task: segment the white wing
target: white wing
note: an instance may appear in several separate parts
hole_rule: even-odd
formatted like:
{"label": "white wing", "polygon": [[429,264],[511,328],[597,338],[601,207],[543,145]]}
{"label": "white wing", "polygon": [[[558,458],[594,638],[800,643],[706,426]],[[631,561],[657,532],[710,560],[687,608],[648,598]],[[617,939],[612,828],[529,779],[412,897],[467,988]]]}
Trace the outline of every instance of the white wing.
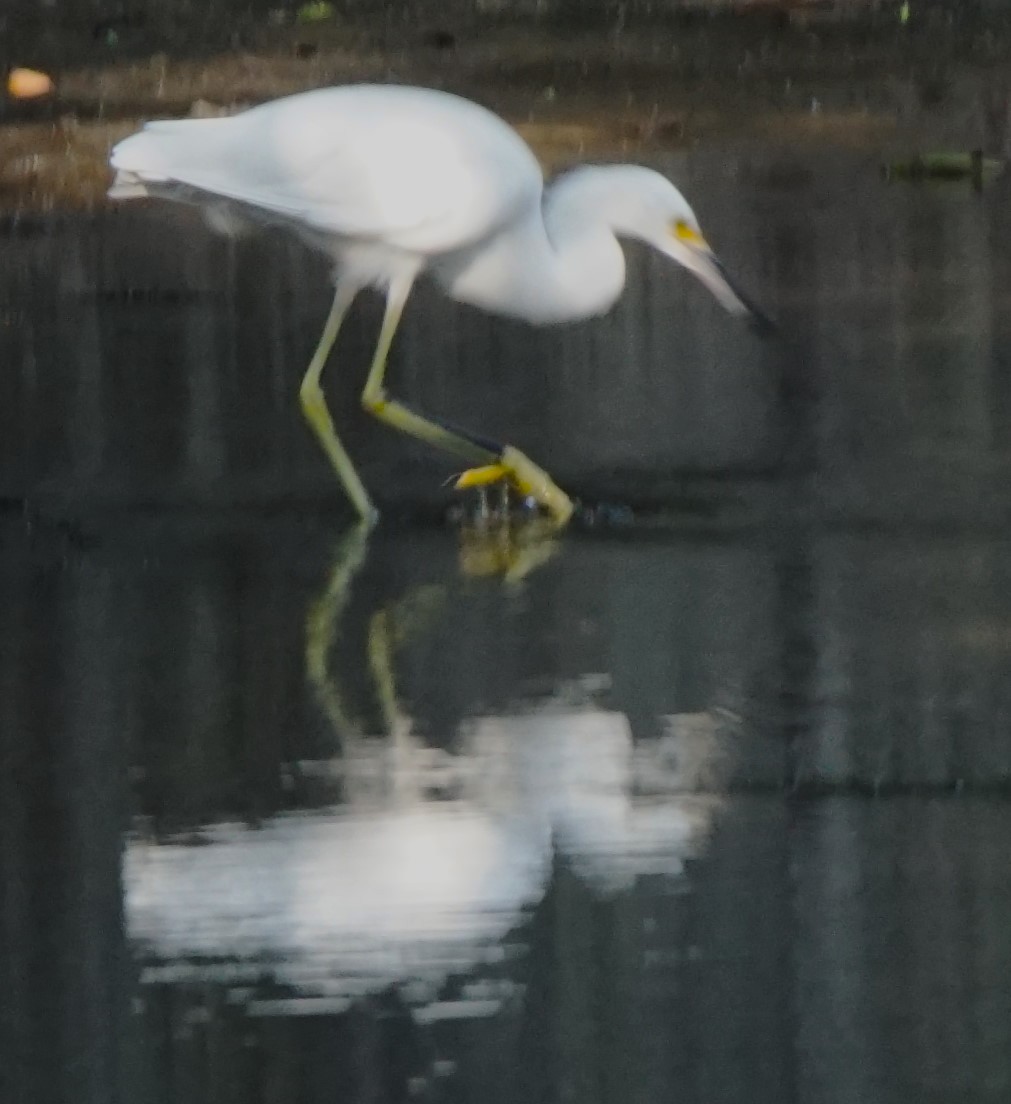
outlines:
{"label": "white wing", "polygon": [[487,237],[540,200],[543,181],[537,160],[516,133],[495,115],[463,99],[440,92],[405,87],[360,85],[314,91],[280,99],[228,118],[154,122],[115,147],[111,160],[120,175],[120,195],[132,184],[179,185],[250,206],[346,238],[378,241],[400,248],[434,254],[470,245]]}

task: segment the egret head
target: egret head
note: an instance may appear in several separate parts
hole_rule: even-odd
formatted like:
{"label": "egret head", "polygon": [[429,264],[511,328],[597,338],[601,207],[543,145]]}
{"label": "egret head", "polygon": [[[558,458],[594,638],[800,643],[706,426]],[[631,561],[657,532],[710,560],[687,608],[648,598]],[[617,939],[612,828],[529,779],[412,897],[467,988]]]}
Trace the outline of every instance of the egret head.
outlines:
{"label": "egret head", "polygon": [[611,223],[616,233],[643,241],[693,273],[730,313],[747,318],[758,331],[769,332],[774,326],[734,281],[705,240],[694,212],[683,195],[666,177],[650,169],[638,166],[617,166],[606,170],[612,177]]}

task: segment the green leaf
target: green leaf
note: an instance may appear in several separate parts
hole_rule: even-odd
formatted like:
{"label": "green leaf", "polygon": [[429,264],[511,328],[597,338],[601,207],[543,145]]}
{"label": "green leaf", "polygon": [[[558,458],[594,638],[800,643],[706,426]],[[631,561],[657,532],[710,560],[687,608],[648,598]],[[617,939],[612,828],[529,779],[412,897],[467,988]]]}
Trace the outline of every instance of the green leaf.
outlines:
{"label": "green leaf", "polygon": [[328,21],[334,18],[335,14],[334,6],[326,0],[314,0],[303,5],[296,11],[296,24],[308,24]]}

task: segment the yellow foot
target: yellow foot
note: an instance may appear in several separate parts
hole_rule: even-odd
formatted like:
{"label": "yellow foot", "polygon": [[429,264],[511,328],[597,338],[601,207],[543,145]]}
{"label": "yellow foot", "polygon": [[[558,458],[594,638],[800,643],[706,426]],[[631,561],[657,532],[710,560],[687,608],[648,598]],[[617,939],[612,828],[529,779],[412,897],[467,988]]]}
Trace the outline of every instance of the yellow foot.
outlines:
{"label": "yellow foot", "polygon": [[509,478],[511,473],[509,469],[502,463],[495,464],[468,469],[460,474],[454,483],[454,489],[461,490],[488,486]]}
{"label": "yellow foot", "polygon": [[568,522],[573,511],[573,505],[570,499],[551,479],[544,471],[517,449],[507,446],[503,451],[500,462],[466,471],[456,480],[455,489],[463,489],[486,486],[505,479],[525,497],[531,497],[548,511],[557,526],[562,527]]}

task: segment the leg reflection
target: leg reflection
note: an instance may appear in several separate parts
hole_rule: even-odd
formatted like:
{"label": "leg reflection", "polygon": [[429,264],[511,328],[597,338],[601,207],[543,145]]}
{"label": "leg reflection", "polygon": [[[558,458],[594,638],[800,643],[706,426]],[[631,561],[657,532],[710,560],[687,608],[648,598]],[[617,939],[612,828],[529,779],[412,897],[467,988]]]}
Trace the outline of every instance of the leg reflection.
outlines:
{"label": "leg reflection", "polygon": [[[397,652],[424,633],[446,601],[457,578],[500,578],[507,586],[519,582],[550,559],[560,547],[556,525],[542,517],[518,519],[482,513],[458,528],[457,576],[450,568],[444,581],[417,583],[395,598],[377,598],[373,610],[366,612],[364,655],[369,692],[378,708],[380,733],[403,741],[408,739],[412,724],[398,701],[396,667]],[[374,726],[363,724],[348,705],[347,690],[333,664],[333,656],[356,584],[367,558],[375,531],[365,522],[350,528],[338,542],[326,583],[309,608],[306,621],[305,667],[307,676],[344,753],[353,750]]]}

